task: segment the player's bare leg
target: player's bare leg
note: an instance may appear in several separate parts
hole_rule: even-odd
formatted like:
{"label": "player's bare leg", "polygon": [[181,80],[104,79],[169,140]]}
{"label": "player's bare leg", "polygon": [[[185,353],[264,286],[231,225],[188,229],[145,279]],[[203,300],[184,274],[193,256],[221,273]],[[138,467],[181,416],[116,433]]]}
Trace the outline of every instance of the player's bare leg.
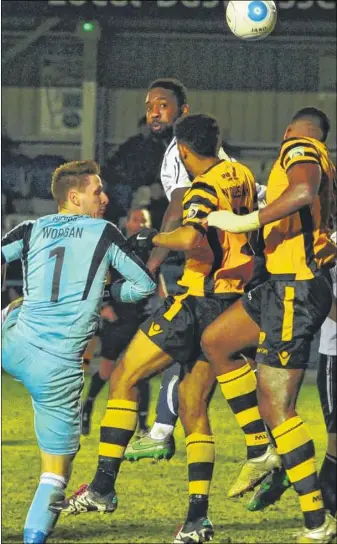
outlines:
{"label": "player's bare leg", "polygon": [[129,346],[127,350],[112,373],[110,379],[109,400],[119,398],[136,402],[137,398],[137,390],[136,385],[141,379],[150,377],[168,367],[172,362],[172,358],[152,342],[142,331],[138,331]]}
{"label": "player's bare leg", "polygon": [[257,485],[270,471],[281,466],[281,462],[274,448],[269,442],[264,423],[259,412],[256,391],[256,377],[249,363],[240,354],[246,347],[257,345],[260,333],[260,327],[253,321],[244,308],[240,299],[216,319],[205,331],[202,338],[202,346],[211,363],[222,391],[237,420],[245,435],[247,450],[247,461],[243,464],[237,480],[228,492],[228,497],[240,496]]}
{"label": "player's bare leg", "polygon": [[72,464],[75,454],[65,455],[56,455],[41,451],[41,472],[51,472],[63,477],[69,480],[71,475],[72,468]]}
{"label": "player's bare leg", "polygon": [[260,329],[256,323],[250,317],[244,309],[241,299],[239,299],[207,327],[202,336],[201,345],[210,360],[216,376],[235,370],[244,365],[243,359],[234,358],[233,355],[241,351],[250,346],[257,346],[260,333]]}
{"label": "player's bare leg", "polygon": [[314,443],[308,429],[296,411],[296,403],[305,372],[303,369],[291,369],[279,368],[258,364],[258,395],[260,411],[264,419],[270,428],[285,469],[289,479],[299,497],[300,505],[304,518],[305,529],[298,537],[297,543],[313,542],[330,542],[336,534],[336,520],[325,512],[324,504],[317,472]]}
{"label": "player's bare leg", "polygon": [[124,453],[136,427],[138,410],[138,399],[137,383],[141,380],[161,371],[172,363],[172,358],[155,345],[142,331],[138,331],[133,339],[124,355],[117,366],[113,371],[110,378],[110,388],[108,404],[105,414],[101,423],[98,467],[92,483],[88,486],[84,486],[81,490],[65,501],[54,503],[51,507],[54,512],[65,512],[69,514],[76,514],[93,511],[112,512],[117,508],[117,499],[114,487]]}

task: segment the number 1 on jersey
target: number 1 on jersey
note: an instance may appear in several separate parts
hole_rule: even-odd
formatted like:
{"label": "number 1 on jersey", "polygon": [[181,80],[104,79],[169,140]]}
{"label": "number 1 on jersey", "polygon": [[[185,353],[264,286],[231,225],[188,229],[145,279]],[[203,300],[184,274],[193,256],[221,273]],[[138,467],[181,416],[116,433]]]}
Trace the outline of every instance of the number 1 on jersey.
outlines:
{"label": "number 1 on jersey", "polygon": [[51,302],[58,302],[61,273],[64,259],[65,247],[60,246],[52,250],[49,254],[49,258],[56,257],[55,261],[55,265],[53,277],[52,282],[52,289]]}

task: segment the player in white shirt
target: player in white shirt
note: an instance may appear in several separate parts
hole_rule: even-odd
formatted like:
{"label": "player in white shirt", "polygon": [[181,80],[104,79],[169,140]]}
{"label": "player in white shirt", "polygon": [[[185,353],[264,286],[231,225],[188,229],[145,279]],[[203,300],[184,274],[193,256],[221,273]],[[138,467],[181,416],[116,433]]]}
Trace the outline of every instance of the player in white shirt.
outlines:
{"label": "player in white shirt", "polygon": [[[162,185],[168,200],[171,201],[171,196],[174,190],[178,188],[183,188],[185,189],[191,186],[191,181],[187,172],[180,158],[177,146],[176,138],[174,137],[165,152],[161,168],[161,172],[160,174]],[[267,187],[256,183],[258,198],[260,202],[264,202]],[[237,161],[233,158],[228,156],[228,155],[221,146],[218,155],[219,159],[235,162]]]}
{"label": "player in white shirt", "polygon": [[[180,158],[176,140],[173,136],[173,125],[178,118],[189,113],[189,108],[186,89],[179,80],[168,78],[161,78],[152,82],[149,87],[145,102],[147,122],[152,132],[169,141],[163,160],[160,174],[162,185],[169,203],[162,222],[161,231],[166,232],[173,231],[181,225],[182,211],[182,200],[186,190],[191,186],[191,180],[187,171]],[[169,459],[174,455],[175,449],[173,434],[175,425],[178,418],[178,387],[181,369],[181,365],[176,363],[164,372],[157,407],[157,415],[156,420],[148,435],[130,443],[125,453],[125,458],[131,461],[146,458]],[[146,266],[152,273],[156,274],[169,253],[168,249],[155,247]],[[263,202],[267,187],[257,184],[258,201]],[[227,155],[221,146],[218,153],[219,159],[232,161],[236,160]],[[178,266],[178,277],[172,278],[174,284],[180,276],[180,271]],[[165,276],[165,263],[161,270],[161,274]]]}
{"label": "player in white shirt", "polygon": [[[179,80],[168,78],[161,78],[152,82],[149,87],[145,102],[147,123],[154,134],[167,141],[167,147],[163,159],[161,169],[161,179],[163,188],[169,203],[163,218],[160,231],[165,232],[173,231],[181,225],[182,213],[182,202],[186,189],[191,186],[191,182],[179,156],[175,138],[173,138],[173,127],[176,120],[180,117],[189,113],[186,89]],[[130,444],[125,453],[125,458],[131,460],[146,457],[165,458],[169,459],[175,452],[173,433],[178,416],[178,387],[181,368],[180,364],[176,363],[163,373],[161,388],[157,404],[157,417],[154,425],[148,435]],[[155,275],[161,267],[161,277],[165,280],[165,265],[161,266],[170,252],[166,249],[157,247],[152,252],[146,267]],[[176,254],[175,268],[177,276],[171,278],[171,283],[175,284],[183,270],[183,260],[178,264],[178,254]]]}
{"label": "player in white shirt", "polygon": [[[163,188],[168,201],[170,202],[172,193],[177,189],[182,188],[185,190],[191,186],[191,181],[187,171],[180,158],[177,146],[176,138],[174,137],[165,152],[161,168],[161,172],[160,175]],[[235,161],[235,159],[229,157],[222,147],[220,147],[218,155],[219,159],[230,161]]]}

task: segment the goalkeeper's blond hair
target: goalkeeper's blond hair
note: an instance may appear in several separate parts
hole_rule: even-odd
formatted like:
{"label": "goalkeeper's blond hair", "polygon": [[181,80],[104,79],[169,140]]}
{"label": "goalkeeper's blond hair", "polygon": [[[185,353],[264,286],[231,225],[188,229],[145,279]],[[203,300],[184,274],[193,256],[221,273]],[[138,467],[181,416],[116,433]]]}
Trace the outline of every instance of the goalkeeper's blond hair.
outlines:
{"label": "goalkeeper's blond hair", "polygon": [[52,176],[51,188],[51,192],[58,205],[62,205],[67,201],[69,190],[75,188],[80,191],[84,191],[88,183],[88,176],[93,175],[100,175],[100,166],[95,161],[89,160],[85,161],[73,161],[65,163],[58,167],[54,172]]}

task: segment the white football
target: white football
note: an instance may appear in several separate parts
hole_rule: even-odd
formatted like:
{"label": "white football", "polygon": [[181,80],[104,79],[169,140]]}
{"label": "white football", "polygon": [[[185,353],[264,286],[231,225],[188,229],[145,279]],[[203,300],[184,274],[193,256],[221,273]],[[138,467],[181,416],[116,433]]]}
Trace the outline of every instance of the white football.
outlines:
{"label": "white football", "polygon": [[254,40],[263,39],[273,31],[277,20],[277,11],[275,1],[262,1],[258,0],[246,1],[242,0],[236,1],[228,1],[226,12],[226,19],[229,27],[233,34],[239,38],[247,40]]}

